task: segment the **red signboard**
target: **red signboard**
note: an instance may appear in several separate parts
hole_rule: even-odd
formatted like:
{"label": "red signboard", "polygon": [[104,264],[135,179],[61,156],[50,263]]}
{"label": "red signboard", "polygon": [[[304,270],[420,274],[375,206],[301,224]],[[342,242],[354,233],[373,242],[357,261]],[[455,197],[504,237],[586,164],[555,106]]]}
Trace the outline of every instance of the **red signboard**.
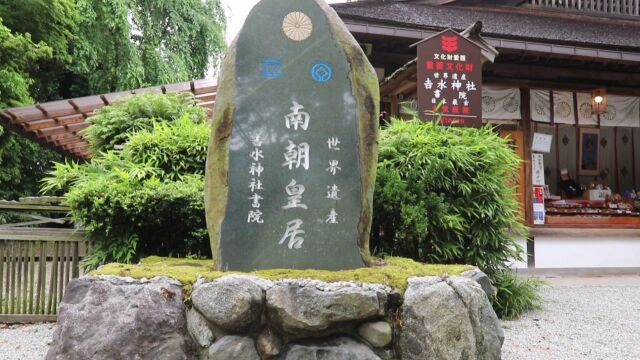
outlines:
{"label": "red signboard", "polygon": [[423,120],[434,121],[440,118],[441,124],[453,126],[481,127],[482,123],[482,58],[481,49],[475,44],[454,31],[449,29],[417,44],[418,64],[418,109]]}

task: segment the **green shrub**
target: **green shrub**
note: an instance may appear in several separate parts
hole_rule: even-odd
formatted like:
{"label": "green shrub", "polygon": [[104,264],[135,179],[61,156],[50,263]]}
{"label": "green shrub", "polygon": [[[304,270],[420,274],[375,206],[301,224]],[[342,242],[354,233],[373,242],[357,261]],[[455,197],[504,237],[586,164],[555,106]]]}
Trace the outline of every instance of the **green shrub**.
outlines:
{"label": "green shrub", "polygon": [[[210,256],[204,211],[204,171],[207,145],[210,130],[203,116],[204,111],[182,96],[170,96],[168,101],[162,99],[168,95],[146,95],[130,98],[102,110],[100,119],[90,127],[92,135],[89,140],[105,145],[124,144],[121,151],[102,151],[95,154],[90,162],[81,164],[73,162],[56,163],[54,169],[43,182],[42,190],[47,193],[66,193],[74,221],[84,226],[92,236],[92,252],[85,262],[85,267],[91,269],[111,261],[129,263],[150,255],[173,256]],[[136,116],[126,121],[125,114],[132,114],[131,109],[136,109]],[[140,119],[144,125],[130,126]],[[117,131],[128,131],[122,135]],[[160,108],[150,109],[157,104]]]}
{"label": "green shrub", "polygon": [[501,138],[487,127],[481,129],[448,127],[417,121],[394,121],[380,132],[378,173],[374,201],[374,216],[372,236],[372,245],[377,252],[394,254],[432,263],[464,263],[478,266],[489,274],[503,269],[507,260],[521,257],[521,250],[514,240],[523,234],[524,228],[521,221],[514,183],[520,160],[509,147],[507,140]]}
{"label": "green shrub", "polygon": [[[513,315],[536,304],[534,282],[521,283],[515,280],[505,283],[508,262],[512,259],[521,259],[523,252],[516,242],[516,238],[524,236],[526,229],[521,218],[514,184],[521,161],[509,145],[508,140],[501,138],[489,126],[480,129],[448,127],[429,122],[395,120],[380,132],[378,169],[374,199],[374,211],[371,244],[374,253],[406,257],[429,263],[463,263],[477,266],[490,276],[498,288],[499,297],[495,299],[497,312]],[[510,290],[502,285],[523,291]]]}
{"label": "green shrub", "polygon": [[204,213],[203,193],[204,189],[204,178],[200,175],[186,175],[179,181],[162,181],[156,178],[142,181],[129,178],[121,178],[115,181],[106,178],[75,185],[67,195],[73,218],[94,235],[94,252],[86,264],[90,268],[112,261],[128,263],[147,255],[178,256],[196,255],[203,256],[210,255]]}
{"label": "green shrub", "polygon": [[177,93],[162,95],[149,93],[130,97],[120,102],[115,106],[108,106],[101,109],[97,115],[90,118],[87,121],[93,125],[86,130],[91,149],[94,154],[113,150],[116,145],[123,145],[128,139],[132,132],[152,129],[157,122],[173,122],[186,116],[196,123],[206,123],[207,115],[206,110],[195,105],[195,100],[190,93]]}
{"label": "green shrub", "polygon": [[542,300],[537,290],[544,285],[544,281],[537,279],[523,279],[519,278],[510,271],[501,271],[493,275],[493,280],[498,290],[496,295],[492,300],[492,305],[498,316],[504,319],[512,319],[517,317],[525,311],[542,308]]}
{"label": "green shrub", "polygon": [[152,129],[137,132],[132,135],[124,149],[123,157],[136,164],[146,164],[161,170],[163,178],[178,179],[183,174],[204,174],[210,129],[207,123],[195,123],[191,121],[189,116],[184,116],[175,123],[156,123]]}
{"label": "green shrub", "polygon": [[140,164],[132,162],[128,159],[123,158],[121,153],[112,151],[105,153],[101,153],[93,157],[89,163],[80,163],[68,160],[63,163],[54,163],[53,170],[49,172],[47,177],[42,180],[41,191],[47,194],[64,194],[70,191],[74,188],[88,182],[93,182],[106,180],[117,181],[123,178],[126,179],[143,180],[156,177],[162,174],[161,170],[147,164]]}

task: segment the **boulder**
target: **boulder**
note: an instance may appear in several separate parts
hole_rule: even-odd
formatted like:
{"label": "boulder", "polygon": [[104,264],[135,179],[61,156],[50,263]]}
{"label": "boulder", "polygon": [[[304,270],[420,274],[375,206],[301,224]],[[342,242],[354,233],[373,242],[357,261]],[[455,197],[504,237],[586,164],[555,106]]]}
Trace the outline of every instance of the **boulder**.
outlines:
{"label": "boulder", "polygon": [[430,359],[447,360],[471,359],[486,360],[499,360],[501,356],[501,349],[503,338],[501,326],[484,292],[478,283],[465,277],[453,278],[423,277],[425,278],[410,278],[401,311],[403,323],[399,337],[400,354],[403,359],[424,360]]}
{"label": "boulder", "polygon": [[394,349],[384,348],[374,348],[372,349],[378,357],[382,360],[399,360],[401,359],[396,356]]}
{"label": "boulder", "polygon": [[192,359],[194,355],[194,345],[188,333],[185,309],[181,285],[178,281],[159,277],[148,280],[139,280],[110,276],[74,278],[69,284],[59,308],[58,325],[53,337],[53,342],[45,359],[90,359],[94,360],[129,359]]}
{"label": "boulder", "polygon": [[390,344],[392,340],[392,327],[388,322],[384,321],[379,321],[375,322],[368,322],[363,324],[358,327],[357,331],[360,336],[368,343],[372,346],[377,348],[381,348],[386,346]]}
{"label": "boulder", "polygon": [[292,336],[320,336],[335,332],[343,325],[352,325],[359,322],[384,316],[387,302],[387,293],[375,287],[356,286],[352,284],[341,286],[334,285],[326,288],[319,288],[313,285],[303,286],[293,283],[278,283],[266,292],[268,315],[272,322],[284,332]]}
{"label": "boulder", "polygon": [[255,347],[254,340],[248,337],[234,336],[225,336],[214,343],[209,349],[206,360],[261,360]]}
{"label": "boulder", "polygon": [[256,343],[256,347],[262,359],[273,359],[280,354],[283,344],[280,338],[274,331],[267,327],[260,333],[257,339]]}
{"label": "boulder", "polygon": [[497,289],[493,285],[491,280],[485,273],[480,270],[476,268],[476,269],[469,270],[462,273],[461,276],[471,279],[477,282],[481,287],[486,294],[490,299],[496,295]]}
{"label": "boulder", "polygon": [[187,311],[187,327],[190,334],[195,341],[200,347],[205,348],[210,346],[213,342],[215,337],[206,319],[196,310],[192,308]]}
{"label": "boulder", "polygon": [[259,325],[264,304],[264,293],[261,287],[250,278],[238,276],[225,276],[215,281],[198,285],[192,293],[192,302],[194,307],[208,320],[220,328],[233,332],[245,332]]}
{"label": "boulder", "polygon": [[465,304],[468,311],[470,321],[473,327],[476,346],[477,359],[482,360],[492,360],[501,358],[501,348],[504,341],[504,333],[500,322],[486,296],[477,291],[476,287],[470,285],[466,278],[457,277],[448,279],[448,284],[453,288]]}
{"label": "boulder", "polygon": [[294,344],[289,346],[284,354],[279,358],[282,360],[382,360],[370,348],[347,337],[342,337],[332,340],[315,343],[301,344]]}

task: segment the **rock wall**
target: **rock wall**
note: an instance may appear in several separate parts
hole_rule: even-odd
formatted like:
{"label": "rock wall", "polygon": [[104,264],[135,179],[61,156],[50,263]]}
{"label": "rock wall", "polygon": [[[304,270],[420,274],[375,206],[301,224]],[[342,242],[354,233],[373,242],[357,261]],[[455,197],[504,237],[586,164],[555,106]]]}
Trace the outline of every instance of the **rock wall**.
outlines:
{"label": "rock wall", "polygon": [[381,285],[344,282],[328,283],[312,280],[286,280],[274,282],[250,276],[229,275],[211,282],[198,281],[193,287],[191,308],[184,308],[180,283],[164,278],[145,280],[110,277],[85,277],[73,281],[64,297],[60,310],[59,326],[47,359],[128,359],[295,360],[343,359],[348,360],[408,359],[423,360],[501,359],[502,329],[483,289],[475,279],[482,278],[478,273],[464,277],[423,277],[410,279],[404,297],[396,290]]}

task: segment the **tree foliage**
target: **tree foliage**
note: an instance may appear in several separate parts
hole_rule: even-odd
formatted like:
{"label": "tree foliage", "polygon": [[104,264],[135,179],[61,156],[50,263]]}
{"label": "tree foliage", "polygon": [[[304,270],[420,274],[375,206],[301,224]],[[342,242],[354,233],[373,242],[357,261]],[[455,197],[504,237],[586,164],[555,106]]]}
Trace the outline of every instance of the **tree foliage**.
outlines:
{"label": "tree foliage", "polygon": [[220,0],[77,0],[78,11],[82,16],[79,22],[79,30],[72,54],[74,60],[70,70],[77,75],[75,92],[94,93],[101,93],[169,83],[204,77],[210,65],[216,63],[224,48],[225,17]]}
{"label": "tree foliage", "polygon": [[[29,35],[15,35],[4,25],[0,17],[0,108],[15,106],[31,103],[33,100],[30,94],[30,87],[34,82],[30,74],[36,73],[39,69],[41,64],[50,60],[52,56],[52,49],[43,43],[34,44]],[[0,199],[14,199],[24,195],[33,195],[38,193],[38,180],[41,179],[53,160],[60,160],[58,155],[29,140],[19,137],[0,127]]]}
{"label": "tree foliage", "polygon": [[68,53],[69,46],[77,29],[78,14],[74,0],[0,0],[0,13],[4,19],[5,25],[15,33],[20,34],[29,34],[32,40],[37,43],[45,43],[52,48],[55,55],[66,59],[70,59]]}
{"label": "tree foliage", "polygon": [[34,83],[33,74],[40,72],[42,64],[51,60],[53,56],[53,49],[44,43],[35,43],[31,40],[31,36],[27,34],[23,35],[12,33],[10,29],[3,24],[3,20],[0,16],[0,108],[3,108],[31,103],[33,100],[31,96],[30,86]]}
{"label": "tree foliage", "polygon": [[224,36],[225,16],[220,0],[0,0],[0,17],[5,18],[5,25],[15,34],[28,35],[37,43],[47,44],[52,54],[48,62],[41,64],[43,71],[38,72],[31,87],[31,94],[38,101],[76,97],[183,81],[204,77],[216,64],[225,48]]}
{"label": "tree foliage", "polygon": [[17,35],[27,36],[42,47],[46,47],[49,53],[46,59],[42,58],[38,60],[38,69],[29,73],[33,79],[30,85],[30,95],[38,101],[45,101],[58,98],[64,89],[63,77],[66,67],[71,64],[70,47],[77,28],[78,16],[75,5],[75,0],[0,0],[0,17],[4,17],[5,26]]}

